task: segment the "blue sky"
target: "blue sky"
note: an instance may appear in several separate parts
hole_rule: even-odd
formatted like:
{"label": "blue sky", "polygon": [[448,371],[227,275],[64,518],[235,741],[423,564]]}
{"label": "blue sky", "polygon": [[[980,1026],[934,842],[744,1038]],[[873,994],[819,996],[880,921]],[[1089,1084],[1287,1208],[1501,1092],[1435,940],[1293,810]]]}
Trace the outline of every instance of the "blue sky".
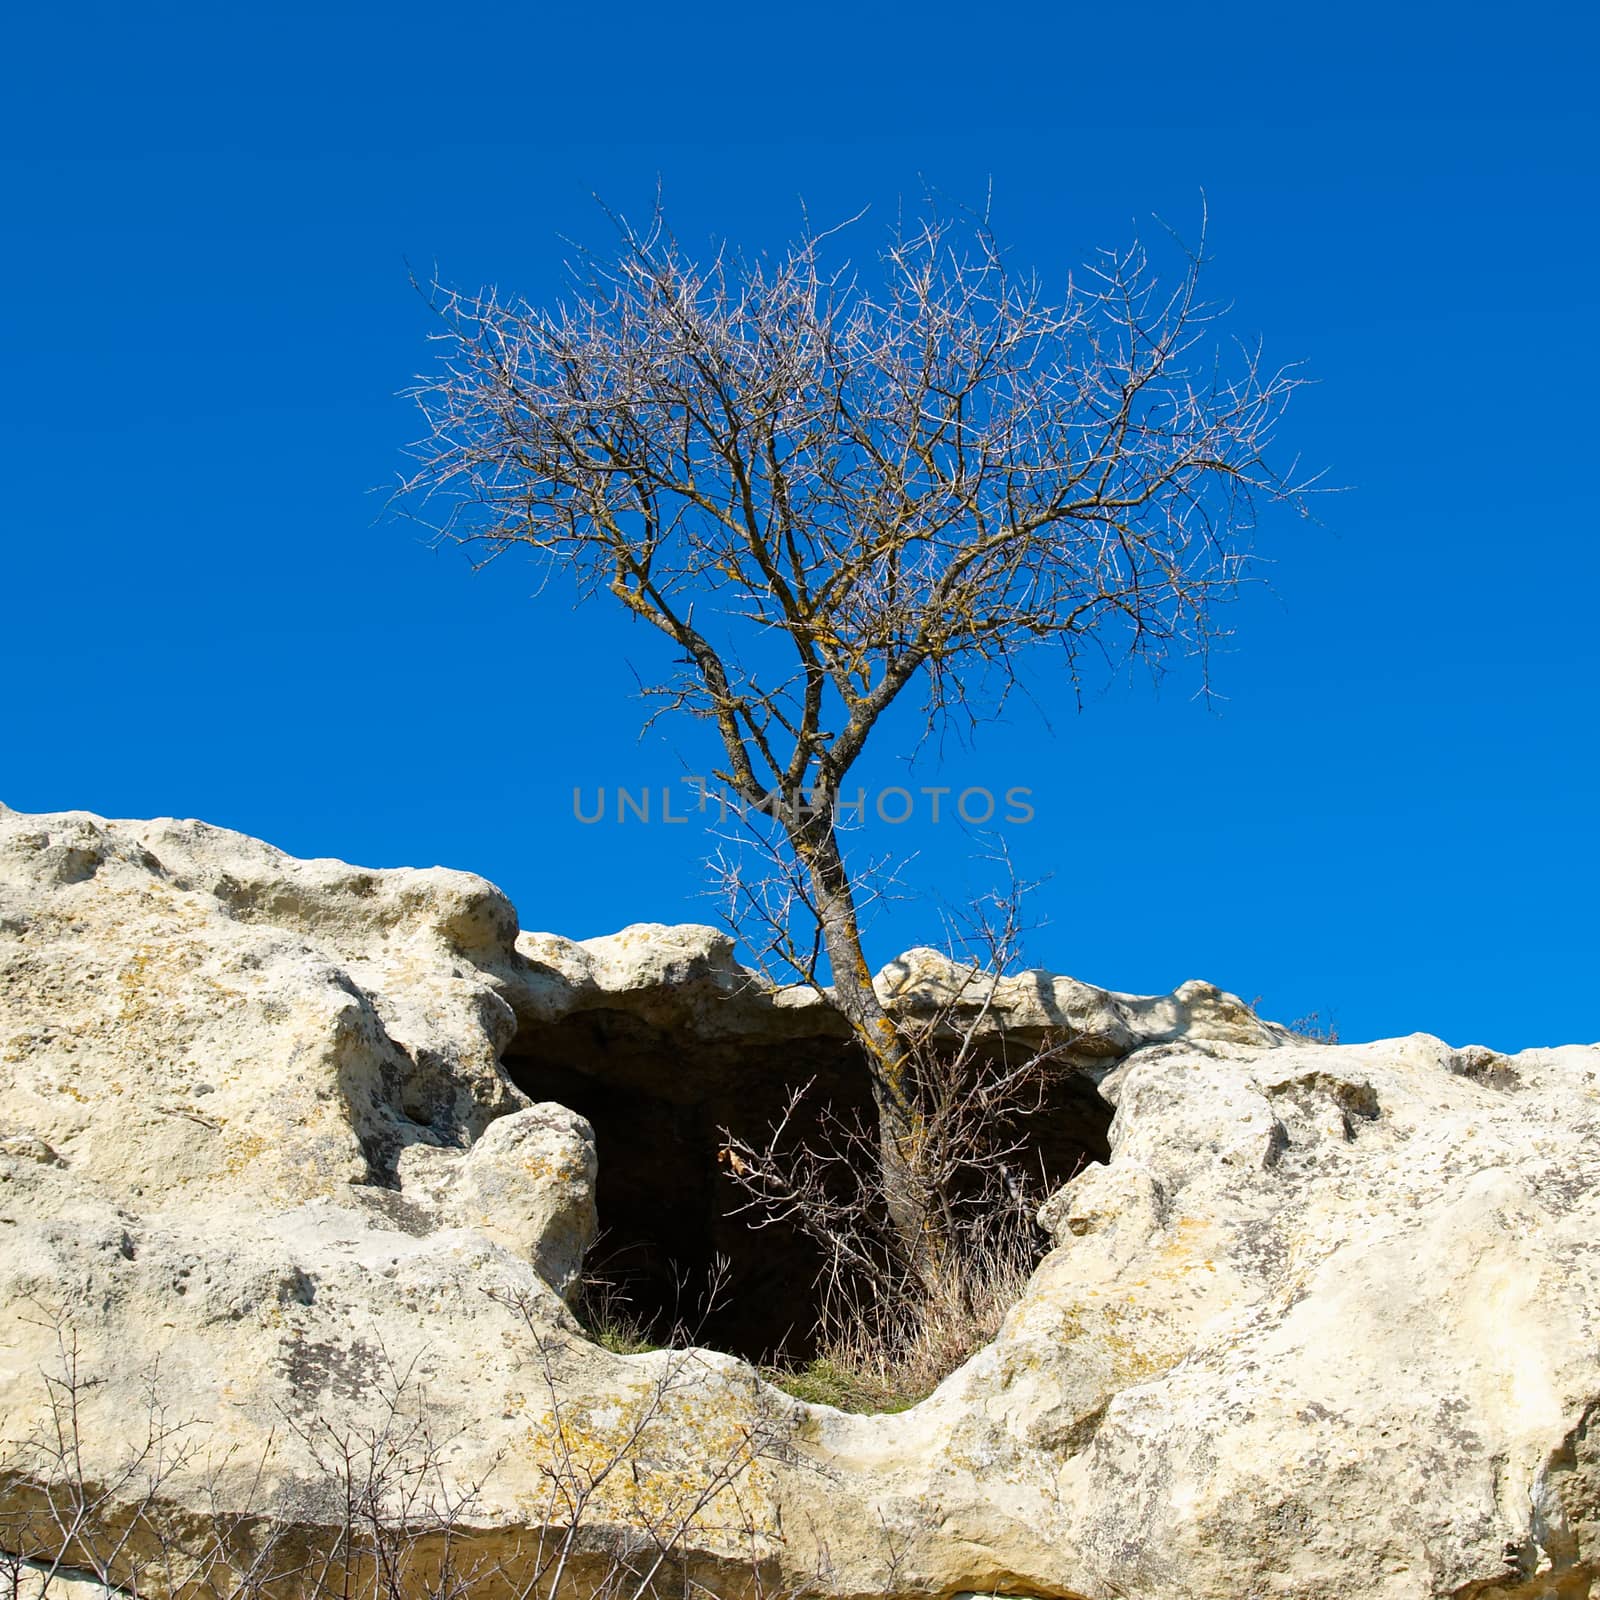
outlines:
{"label": "blue sky", "polygon": [[[406,265],[538,298],[558,282],[565,237],[605,239],[591,195],[640,213],[660,180],[679,236],[779,245],[800,218],[883,217],[925,178],[960,199],[994,188],[996,225],[1018,255],[1056,274],[1158,213],[1184,225],[1210,201],[1215,289],[1237,302],[1234,325],[1320,380],[1297,397],[1284,437],[1351,491],[1323,505],[1320,529],[1285,517],[1262,528],[1272,582],[1233,609],[1234,650],[1218,663],[1219,708],[1195,702],[1181,673],[1161,693],[1115,685],[1078,712],[1047,677],[1034,685],[1041,705],[909,782],[1027,785],[1038,814],[1006,840],[1024,876],[1045,876],[1029,958],[1111,987],[1153,992],[1204,975],[1288,1018],[1319,1009],[1350,1039],[1421,1030],[1505,1048],[1600,1036],[1595,712],[1600,574],[1593,495],[1596,211],[1595,21],[1579,6],[1017,6],[1005,8],[477,7],[454,14],[407,4],[28,8],[11,17],[0,77],[5,494],[0,554],[7,664],[0,798],[17,809],[205,817],[308,855],[473,868],[505,887],[527,926],[589,936],[635,920],[708,920],[699,828],[578,823],[571,789],[666,784],[705,764],[694,734],[638,741],[637,630],[547,590],[510,561],[480,576],[381,513],[418,419],[398,393],[431,358]],[[982,843],[950,825],[878,830],[927,899],[896,904],[870,931],[875,961],[935,930],[934,899],[983,885]],[[896,782],[897,752],[881,750],[873,778]]]}

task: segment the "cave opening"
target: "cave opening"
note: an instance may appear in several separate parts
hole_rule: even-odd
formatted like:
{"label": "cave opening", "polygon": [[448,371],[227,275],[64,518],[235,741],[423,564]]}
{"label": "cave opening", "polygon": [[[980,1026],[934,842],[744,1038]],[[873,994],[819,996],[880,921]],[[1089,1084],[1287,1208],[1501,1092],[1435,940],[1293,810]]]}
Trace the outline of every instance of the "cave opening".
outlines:
{"label": "cave opening", "polygon": [[[803,1232],[780,1224],[753,1229],[749,1217],[733,1215],[743,1196],[718,1163],[725,1129],[759,1147],[796,1086],[812,1083],[805,1105],[871,1121],[869,1078],[854,1040],[836,1033],[797,1038],[699,1037],[623,1010],[593,1009],[523,1028],[502,1060],[511,1080],[534,1100],[557,1101],[584,1116],[594,1127],[598,1155],[597,1202],[601,1234],[588,1266],[654,1341],[665,1342],[676,1325],[694,1328],[697,1341],[754,1362],[804,1362],[815,1354],[820,1254]],[[1048,1191],[1087,1163],[1106,1161],[1111,1111],[1088,1074],[1065,1070],[1053,1079],[1042,1106],[1028,1117],[1030,1161]],[[711,1305],[705,1301],[719,1257],[726,1265],[720,1294]]]}

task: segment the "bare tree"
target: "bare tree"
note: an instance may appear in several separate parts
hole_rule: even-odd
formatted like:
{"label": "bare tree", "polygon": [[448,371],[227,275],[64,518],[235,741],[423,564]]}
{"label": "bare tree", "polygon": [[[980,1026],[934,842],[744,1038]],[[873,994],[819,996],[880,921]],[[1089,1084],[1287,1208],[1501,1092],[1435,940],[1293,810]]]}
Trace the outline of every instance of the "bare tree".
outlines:
{"label": "bare tree", "polygon": [[909,1240],[893,1222],[874,1130],[856,1116],[812,1104],[814,1082],[794,1086],[780,1116],[758,1144],[725,1127],[721,1163],[743,1196],[738,1211],[757,1229],[778,1223],[810,1237],[820,1256],[817,1355],[844,1393],[834,1402],[875,1409],[920,1398],[994,1335],[1040,1257],[1047,1239],[1035,1216],[1051,1185],[1042,1164],[1034,1170],[1027,1123],[1043,1106],[1081,1039],[1068,1033],[1022,1041],[997,1026],[1002,977],[1017,953],[1025,886],[1013,881],[974,907],[947,939],[967,960],[936,959],[917,970],[917,982],[888,1000],[918,1092],[919,1137],[912,1179],[928,1225]]}
{"label": "bare tree", "polygon": [[1075,689],[1089,670],[1207,652],[1216,609],[1242,578],[1258,501],[1300,499],[1301,487],[1267,460],[1274,427],[1298,379],[1245,345],[1217,346],[1219,307],[1201,298],[1202,252],[1174,246],[1174,273],[1163,279],[1142,244],[1103,254],[1053,296],[1040,277],[1014,271],[984,215],[944,215],[930,203],[890,232],[870,272],[831,261],[839,232],[807,232],[781,255],[746,257],[724,248],[698,263],[657,216],[643,232],[622,223],[615,253],[578,258],[567,298],[548,306],[433,286],[446,352],[441,370],[414,391],[429,425],[406,489],[422,497],[438,534],[479,546],[485,562],[517,546],[576,576],[582,596],[607,595],[669,640],[678,669],[649,689],[659,708],[709,720],[721,740],[717,779],[770,824],[788,889],[767,928],[800,912],[816,933],[776,941],[810,982],[826,971],[871,1072],[884,1203],[903,1241],[939,1236],[922,1177],[930,1110],[912,1039],[876,994],[861,941],[861,878],[847,863],[840,827],[846,780],[891,705],[918,694],[925,729],[988,717],[1006,701],[1029,647],[1048,646]]}

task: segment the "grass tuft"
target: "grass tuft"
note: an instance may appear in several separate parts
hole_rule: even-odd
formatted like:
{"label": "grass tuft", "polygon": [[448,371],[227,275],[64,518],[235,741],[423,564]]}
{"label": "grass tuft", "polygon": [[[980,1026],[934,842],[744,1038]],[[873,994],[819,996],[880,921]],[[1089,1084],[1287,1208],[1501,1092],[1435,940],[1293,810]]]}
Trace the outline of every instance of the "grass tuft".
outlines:
{"label": "grass tuft", "polygon": [[948,1274],[907,1297],[892,1333],[867,1318],[836,1315],[823,1318],[823,1350],[807,1364],[763,1368],[766,1380],[797,1399],[862,1414],[892,1414],[906,1410],[931,1395],[940,1383],[995,1338],[1008,1311],[1020,1299],[1038,1255],[1032,1241],[1020,1233],[995,1244],[955,1274]]}

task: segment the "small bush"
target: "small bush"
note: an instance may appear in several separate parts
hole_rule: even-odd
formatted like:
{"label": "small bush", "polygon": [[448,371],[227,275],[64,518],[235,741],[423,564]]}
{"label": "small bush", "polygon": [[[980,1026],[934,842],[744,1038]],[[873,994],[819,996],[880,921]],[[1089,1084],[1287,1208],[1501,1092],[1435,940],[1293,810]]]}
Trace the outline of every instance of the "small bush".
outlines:
{"label": "small bush", "polygon": [[[268,1435],[252,1476],[260,1499],[238,1506],[223,1476],[236,1454],[199,1421],[170,1421],[153,1366],[147,1386],[147,1416],[125,1418],[123,1459],[92,1475],[84,1467],[83,1398],[101,1381],[84,1366],[71,1320],[57,1312],[58,1368],[41,1373],[45,1402],[41,1420],[21,1438],[0,1441],[0,1475],[8,1489],[0,1511],[0,1595],[10,1600],[69,1600],[69,1596],[164,1594],[178,1600],[531,1600],[579,1594],[594,1600],[676,1600],[713,1591],[687,1581],[708,1530],[726,1549],[723,1592],[786,1600],[816,1591],[811,1580],[795,1589],[774,1586],[778,1543],[749,1503],[748,1482],[758,1463],[785,1456],[786,1423],[755,1393],[737,1426],[684,1473],[659,1475],[662,1446],[679,1440],[678,1396],[698,1381],[702,1358],[689,1349],[655,1365],[645,1388],[618,1399],[626,1418],[613,1446],[601,1446],[557,1373],[570,1337],[546,1330],[540,1301],[509,1290],[490,1296],[522,1321],[545,1399],[532,1464],[545,1489],[529,1506],[519,1537],[499,1543],[481,1539],[483,1481],[458,1479],[452,1461],[460,1428],[430,1406],[413,1364],[384,1367],[360,1414],[283,1416],[283,1432]],[[293,1494],[270,1488],[287,1438],[300,1444]],[[326,1526],[306,1521],[306,1506],[332,1508]]]}
{"label": "small bush", "polygon": [[1326,1023],[1322,1021],[1321,1012],[1314,1011],[1289,1023],[1288,1027],[1296,1036],[1308,1042],[1335,1045],[1340,1042],[1339,1030],[1331,1012]]}

